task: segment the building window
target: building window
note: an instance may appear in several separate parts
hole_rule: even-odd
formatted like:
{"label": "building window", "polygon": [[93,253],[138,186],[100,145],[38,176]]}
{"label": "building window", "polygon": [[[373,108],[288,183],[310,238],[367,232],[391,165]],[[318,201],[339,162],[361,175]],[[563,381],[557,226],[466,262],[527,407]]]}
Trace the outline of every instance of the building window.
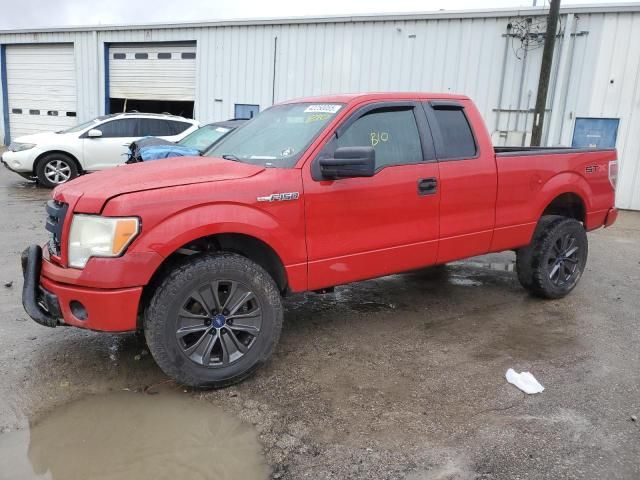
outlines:
{"label": "building window", "polygon": [[250,119],[257,115],[260,109],[259,105],[249,104],[235,104],[234,118],[239,119]]}
{"label": "building window", "polygon": [[575,121],[572,143],[572,147],[579,148],[615,148],[616,145],[619,122],[619,118],[599,118],[577,117]]}
{"label": "building window", "polygon": [[22,109],[20,108],[12,108],[12,113],[15,114],[22,114]]}
{"label": "building window", "polygon": [[196,53],[194,52],[185,52],[181,53],[181,58],[184,59],[195,59],[196,57]]}
{"label": "building window", "polygon": [[29,109],[29,114],[32,115],[40,115],[40,110],[32,109],[30,111]]}
{"label": "building window", "polygon": [[126,54],[124,53],[114,53],[113,58],[117,60],[127,59],[126,58]]}
{"label": "building window", "polygon": [[172,54],[168,52],[159,52],[157,56],[158,59],[170,59],[172,58]]}
{"label": "building window", "polygon": [[148,53],[135,53],[135,59],[148,59]]}

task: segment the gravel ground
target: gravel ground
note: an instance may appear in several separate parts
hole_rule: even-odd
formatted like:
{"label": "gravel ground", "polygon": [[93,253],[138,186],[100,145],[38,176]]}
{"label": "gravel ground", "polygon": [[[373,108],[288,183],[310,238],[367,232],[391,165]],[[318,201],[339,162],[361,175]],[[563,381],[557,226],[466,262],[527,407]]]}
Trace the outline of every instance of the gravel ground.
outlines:
{"label": "gravel ground", "polygon": [[[615,227],[591,233],[589,265],[578,288],[567,298],[555,301],[535,300],[521,289],[512,270],[513,253],[490,255],[442,267],[339,287],[332,295],[296,295],[287,299],[283,335],[272,361],[254,377],[237,386],[220,391],[187,393],[255,426],[273,478],[353,479],[419,479],[640,478],[640,425],[631,417],[640,415],[639,328],[640,294],[640,213],[624,212]],[[28,244],[44,241],[44,202],[50,194],[2,168],[0,172],[0,220],[2,224],[0,274],[0,430],[5,434],[26,429],[31,421],[74,399],[123,389],[138,390],[167,381],[136,336],[101,334],[68,328],[46,329],[27,319],[20,302],[21,278],[18,255]],[[504,380],[507,368],[531,371],[546,388],[542,394],[526,396]]]}

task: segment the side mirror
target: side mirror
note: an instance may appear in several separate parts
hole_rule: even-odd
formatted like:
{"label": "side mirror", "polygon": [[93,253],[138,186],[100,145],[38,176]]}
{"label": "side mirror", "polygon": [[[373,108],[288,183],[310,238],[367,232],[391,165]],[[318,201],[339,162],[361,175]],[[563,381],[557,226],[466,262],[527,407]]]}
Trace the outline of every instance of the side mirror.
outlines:
{"label": "side mirror", "polygon": [[100,130],[96,129],[92,129],[87,132],[87,137],[92,138],[97,138],[102,137],[102,133]]}
{"label": "side mirror", "polygon": [[335,150],[333,158],[324,158],[319,160],[320,171],[323,178],[328,179],[334,179],[358,177],[372,177],[375,173],[375,152],[374,148],[370,146],[364,147],[342,147]]}

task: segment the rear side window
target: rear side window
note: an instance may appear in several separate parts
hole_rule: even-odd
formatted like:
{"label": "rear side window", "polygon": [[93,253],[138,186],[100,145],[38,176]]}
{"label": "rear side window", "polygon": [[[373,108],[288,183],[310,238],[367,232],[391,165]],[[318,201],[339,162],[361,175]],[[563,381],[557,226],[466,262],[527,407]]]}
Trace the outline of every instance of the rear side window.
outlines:
{"label": "rear side window", "polygon": [[191,125],[189,123],[170,120],[144,118],[146,119],[140,119],[140,130],[141,136],[173,136],[183,132],[185,130]]}
{"label": "rear side window", "polygon": [[445,152],[438,152],[439,159],[465,158],[475,157],[477,149],[472,131],[463,109],[433,109],[445,147]]}
{"label": "rear side window", "polygon": [[167,122],[170,126],[172,133],[172,135],[177,135],[183,132],[192,126],[192,124],[185,122],[172,120]]}
{"label": "rear side window", "polygon": [[140,136],[138,132],[138,119],[119,119],[117,120],[109,121],[95,128],[101,131],[103,138],[132,137]]}

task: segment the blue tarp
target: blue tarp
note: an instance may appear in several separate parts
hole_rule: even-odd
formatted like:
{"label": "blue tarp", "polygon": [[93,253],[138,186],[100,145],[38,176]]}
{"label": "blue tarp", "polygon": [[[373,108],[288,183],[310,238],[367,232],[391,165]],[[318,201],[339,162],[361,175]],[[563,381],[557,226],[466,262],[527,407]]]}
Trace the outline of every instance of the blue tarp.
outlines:
{"label": "blue tarp", "polygon": [[201,154],[199,150],[181,146],[173,144],[175,145],[159,145],[140,148],[139,155],[142,161],[147,161],[165,158],[187,156],[200,156]]}

